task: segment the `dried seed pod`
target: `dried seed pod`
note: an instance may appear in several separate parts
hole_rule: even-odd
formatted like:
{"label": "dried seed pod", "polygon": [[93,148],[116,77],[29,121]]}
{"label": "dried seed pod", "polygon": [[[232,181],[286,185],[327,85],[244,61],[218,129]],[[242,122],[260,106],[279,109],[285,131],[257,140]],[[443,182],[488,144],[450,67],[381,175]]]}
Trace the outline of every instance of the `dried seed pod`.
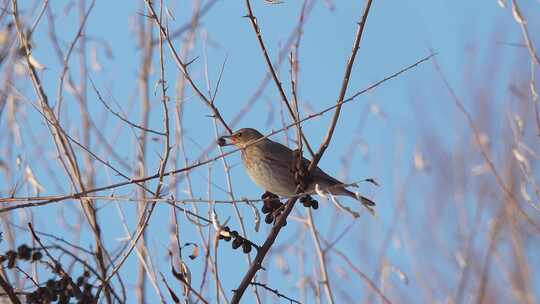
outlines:
{"label": "dried seed pod", "polygon": [[81,286],[85,283],[85,277],[83,276],[79,276],[81,277],[78,277],[76,281],[76,285],[80,287]]}
{"label": "dried seed pod", "polygon": [[265,223],[270,224],[274,221],[274,215],[273,217],[272,213],[270,213],[266,215],[265,219]]}
{"label": "dried seed pod", "polygon": [[31,260],[32,262],[41,260],[41,259],[43,256],[41,252],[36,250],[32,253]]}
{"label": "dried seed pod", "polygon": [[59,297],[58,304],[67,304],[69,303],[69,299],[70,299],[67,295],[63,294],[62,293]]}
{"label": "dried seed pod", "polygon": [[270,213],[272,210],[271,206],[270,206],[265,202],[261,209],[262,213],[265,214]]}
{"label": "dried seed pod", "polygon": [[239,236],[239,235],[238,231],[234,230],[231,232],[231,236],[235,238]]}
{"label": "dried seed pod", "polygon": [[252,248],[251,244],[248,242],[244,242],[242,248],[244,253],[246,253],[246,254],[250,252]]}
{"label": "dried seed pod", "polygon": [[58,281],[57,281],[59,288],[59,289],[63,290],[65,289],[69,286],[70,280],[68,277],[63,277]]}
{"label": "dried seed pod", "polygon": [[239,248],[244,242],[244,239],[243,238],[239,236],[240,237],[235,238],[233,242],[232,243],[232,248],[235,249]]}
{"label": "dried seed pod", "polygon": [[89,293],[91,291],[92,287],[92,285],[87,283],[85,284],[84,285],[84,291],[85,293]]}
{"label": "dried seed pod", "polygon": [[279,199],[275,199],[271,201],[271,206],[273,210],[275,210],[279,208],[283,205]]}
{"label": "dried seed pod", "polygon": [[56,285],[56,281],[52,279],[50,279],[46,281],[46,287],[49,291],[53,291],[54,290]]}
{"label": "dried seed pod", "polygon": [[313,200],[311,203],[311,207],[315,210],[317,210],[319,208],[319,204],[317,200]]}
{"label": "dried seed pod", "polygon": [[31,256],[31,248],[26,245],[27,244],[21,244],[17,249],[17,254],[19,259],[25,260],[29,260]]}
{"label": "dried seed pod", "polygon": [[303,196],[299,199],[301,203],[303,203],[310,200],[312,198],[308,195],[304,196]]}
{"label": "dried seed pod", "polygon": [[26,303],[36,303],[37,299],[36,295],[33,293],[29,293],[27,294],[26,295]]}
{"label": "dried seed pod", "polygon": [[266,191],[266,192],[262,194],[261,199],[271,198],[275,196],[273,193]]}

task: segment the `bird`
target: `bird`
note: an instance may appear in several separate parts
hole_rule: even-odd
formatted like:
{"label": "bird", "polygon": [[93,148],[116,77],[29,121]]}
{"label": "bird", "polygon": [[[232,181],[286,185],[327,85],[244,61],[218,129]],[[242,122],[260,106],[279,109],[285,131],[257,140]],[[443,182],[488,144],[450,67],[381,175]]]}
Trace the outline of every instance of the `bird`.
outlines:
{"label": "bird", "polygon": [[[218,139],[218,145],[223,146],[233,145],[241,150],[241,157],[247,173],[253,182],[268,192],[284,197],[291,197],[296,195],[297,180],[295,177],[295,167],[298,157],[293,150],[282,144],[269,139],[255,129],[251,128],[242,128],[231,134],[223,136]],[[316,193],[320,194],[322,190],[328,191],[333,195],[350,197],[360,202],[371,211],[371,207],[375,206],[375,202],[363,196],[347,190],[344,183],[326,173],[317,166],[308,177],[310,182],[304,192],[310,194]],[[302,158],[302,164],[306,169],[311,162],[305,158]]]}

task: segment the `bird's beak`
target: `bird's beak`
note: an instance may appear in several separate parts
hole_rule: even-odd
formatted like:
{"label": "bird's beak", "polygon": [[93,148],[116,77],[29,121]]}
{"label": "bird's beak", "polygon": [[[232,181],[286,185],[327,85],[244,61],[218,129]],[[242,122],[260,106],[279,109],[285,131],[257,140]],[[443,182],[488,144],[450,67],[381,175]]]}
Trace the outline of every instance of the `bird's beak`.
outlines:
{"label": "bird's beak", "polygon": [[218,138],[217,143],[220,147],[221,146],[235,145],[236,142],[234,137],[231,135],[225,135]]}

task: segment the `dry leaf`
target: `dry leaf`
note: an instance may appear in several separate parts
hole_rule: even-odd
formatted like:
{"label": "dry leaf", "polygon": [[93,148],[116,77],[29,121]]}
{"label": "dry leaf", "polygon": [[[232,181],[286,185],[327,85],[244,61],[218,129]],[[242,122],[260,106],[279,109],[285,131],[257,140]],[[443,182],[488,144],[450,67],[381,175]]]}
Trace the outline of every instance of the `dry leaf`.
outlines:
{"label": "dry leaf", "polygon": [[197,244],[193,243],[189,242],[191,243],[185,243],[182,249],[189,246],[193,246],[193,248],[192,253],[188,256],[191,260],[196,259],[199,255],[199,246]]}
{"label": "dry leaf", "polygon": [[531,200],[531,198],[528,193],[526,189],[526,185],[524,181],[523,180],[520,184],[520,190],[521,194],[525,201],[530,202]]}
{"label": "dry leaf", "polygon": [[31,65],[35,68],[39,70],[44,70],[45,68],[45,66],[40,63],[36,58],[31,55],[28,58]]}
{"label": "dry leaf", "polygon": [[91,67],[94,71],[98,72],[102,70],[102,67],[98,60],[97,49],[98,48],[94,45],[93,44],[90,50],[90,59]]}
{"label": "dry leaf", "polygon": [[39,193],[44,191],[45,189],[37,180],[33,173],[33,172],[29,166],[26,166],[25,171],[25,177],[26,181],[30,183],[36,195],[40,194]]}
{"label": "dry leaf", "polygon": [[530,166],[528,161],[524,155],[518,150],[517,149],[513,149],[512,151],[514,156],[518,162],[519,162],[524,166],[524,170],[527,172],[530,172]]}
{"label": "dry leaf", "polygon": [[419,151],[415,149],[414,154],[414,165],[415,169],[419,171],[423,171],[427,168],[427,164],[424,157],[423,156],[420,151]]}

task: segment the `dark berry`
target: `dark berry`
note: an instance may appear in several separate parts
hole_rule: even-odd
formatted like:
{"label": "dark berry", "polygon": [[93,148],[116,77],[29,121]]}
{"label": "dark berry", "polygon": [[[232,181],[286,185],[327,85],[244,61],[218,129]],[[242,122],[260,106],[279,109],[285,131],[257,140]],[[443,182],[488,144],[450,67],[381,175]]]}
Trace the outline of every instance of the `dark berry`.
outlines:
{"label": "dark berry", "polygon": [[76,284],[77,286],[81,286],[83,285],[85,281],[85,277],[81,276],[77,278]]}
{"label": "dark berry", "polygon": [[52,279],[50,279],[46,281],[46,288],[47,288],[49,292],[54,292],[55,287],[56,285],[56,281]]}
{"label": "dark berry", "polygon": [[274,221],[274,216],[270,213],[266,215],[265,219],[265,223],[270,224]]}
{"label": "dark berry", "polygon": [[311,206],[313,209],[317,210],[319,208],[319,204],[317,200],[313,200]]}
{"label": "dark berry", "polygon": [[69,302],[69,297],[63,294],[59,296],[58,304],[68,304]]}
{"label": "dark berry", "polygon": [[34,251],[32,254],[31,261],[37,261],[41,260],[41,259],[43,256],[41,252],[39,251]]}
{"label": "dark berry", "polygon": [[235,238],[239,236],[239,235],[238,231],[234,230],[231,232],[231,236]]}
{"label": "dark berry", "polygon": [[84,291],[85,293],[89,293],[91,291],[92,287],[92,285],[87,283],[85,284],[84,285]]}
{"label": "dark berry", "polygon": [[232,248],[235,249],[239,248],[244,242],[244,239],[241,237],[237,237],[237,239],[236,237],[232,243]]}
{"label": "dark berry", "polygon": [[242,248],[244,253],[246,253],[246,254],[250,252],[252,247],[250,243],[248,242],[244,242]]}
{"label": "dark berry", "polygon": [[31,256],[31,249],[25,244],[21,244],[17,249],[17,254],[19,259],[25,260],[29,260]]}
{"label": "dark berry", "polygon": [[262,211],[263,214],[266,214],[271,212],[272,210],[272,209],[269,205],[265,203],[262,207],[261,211]]}
{"label": "dark berry", "polygon": [[281,203],[279,199],[276,199],[271,201],[271,206],[273,210],[275,210],[279,208],[284,204],[282,203]]}

